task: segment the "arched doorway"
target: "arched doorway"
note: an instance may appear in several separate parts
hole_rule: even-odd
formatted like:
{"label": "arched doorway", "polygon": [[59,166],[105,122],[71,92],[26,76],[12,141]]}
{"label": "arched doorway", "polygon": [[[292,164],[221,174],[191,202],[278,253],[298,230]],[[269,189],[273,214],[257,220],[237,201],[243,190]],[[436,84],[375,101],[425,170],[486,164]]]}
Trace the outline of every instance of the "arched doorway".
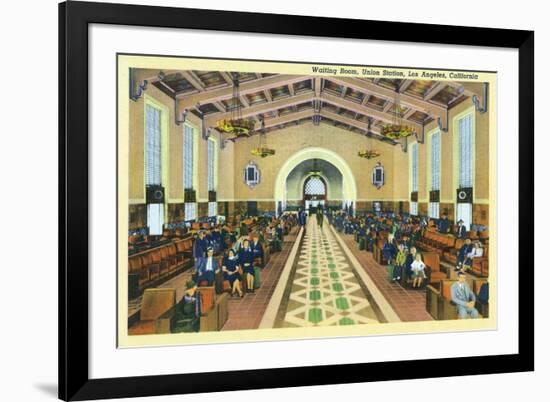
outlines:
{"label": "arched doorway", "polygon": [[311,175],[306,178],[303,187],[303,198],[306,210],[312,212],[313,212],[319,207],[323,208],[327,199],[327,184],[323,177],[316,175]]}
{"label": "arched doorway", "polygon": [[[338,200],[340,205],[353,202],[355,204],[357,197],[357,191],[356,182],[352,172],[346,161],[337,153],[329,149],[317,147],[309,147],[301,150],[290,156],[281,167],[275,181],[274,195],[277,210],[281,210],[287,209],[287,200],[290,205],[300,201],[303,207],[303,192],[305,182],[309,176],[302,176],[301,185],[294,179],[294,188],[291,192],[287,186],[287,179],[292,176],[294,170],[300,165],[317,159],[320,165],[325,163],[330,164],[340,177],[338,182],[333,178],[327,179],[324,174],[319,175],[324,179],[326,190],[326,195],[325,200]],[[325,173],[323,166],[320,170]]]}

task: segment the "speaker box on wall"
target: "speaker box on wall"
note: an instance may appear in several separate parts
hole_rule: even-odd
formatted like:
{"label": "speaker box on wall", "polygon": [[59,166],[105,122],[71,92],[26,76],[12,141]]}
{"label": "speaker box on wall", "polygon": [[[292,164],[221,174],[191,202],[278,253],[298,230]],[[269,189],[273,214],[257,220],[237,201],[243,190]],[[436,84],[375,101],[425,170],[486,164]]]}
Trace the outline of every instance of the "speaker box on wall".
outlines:
{"label": "speaker box on wall", "polygon": [[146,188],[146,202],[149,204],[160,204],[164,203],[164,197],[165,199],[164,191],[164,187],[163,187],[159,185],[147,185]]}
{"label": "speaker box on wall", "polygon": [[469,187],[470,188],[461,188],[457,189],[457,203],[473,203],[473,188]]}

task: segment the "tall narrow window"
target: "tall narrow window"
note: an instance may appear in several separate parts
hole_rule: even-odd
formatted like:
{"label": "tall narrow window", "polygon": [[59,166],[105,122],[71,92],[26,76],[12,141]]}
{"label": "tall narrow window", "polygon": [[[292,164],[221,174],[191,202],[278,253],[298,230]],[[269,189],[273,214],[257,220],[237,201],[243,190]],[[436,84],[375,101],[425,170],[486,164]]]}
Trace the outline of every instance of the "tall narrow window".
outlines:
{"label": "tall narrow window", "polygon": [[218,209],[217,202],[209,202],[208,205],[208,215],[209,217],[213,217],[217,216],[218,212]]}
{"label": "tall narrow window", "polygon": [[[189,190],[194,189],[194,149],[195,145],[194,130],[190,125],[184,125],[183,152],[183,169],[184,189]],[[185,220],[196,220],[196,202],[185,202]]]}
{"label": "tall narrow window", "polygon": [[161,112],[162,111],[148,104],[145,107],[146,116],[145,121],[145,141],[146,145],[145,156],[145,185],[161,185]]}
{"label": "tall narrow window", "polygon": [[[414,143],[411,147],[411,192],[418,192],[418,143]],[[410,201],[410,215],[418,215],[418,201]]]}
{"label": "tall narrow window", "polygon": [[[150,104],[145,104],[145,159],[144,163],[145,177],[145,185],[162,185],[161,164],[161,111]],[[161,235],[164,222],[164,204],[147,204],[147,224],[150,235]]]}
{"label": "tall narrow window", "polygon": [[[440,159],[441,147],[441,133],[438,131],[431,136],[431,147],[430,151],[431,167],[431,190],[436,191],[440,190],[440,179],[441,163]],[[429,206],[428,211],[430,218],[439,219],[439,202],[429,202]]]}
{"label": "tall narrow window", "polygon": [[184,150],[184,189],[193,189],[194,185],[193,180],[194,171],[193,173],[194,159],[194,131],[192,127],[185,125],[184,128],[184,139],[183,144]]}
{"label": "tall narrow window", "polygon": [[418,143],[416,143],[412,145],[412,158],[411,162],[412,168],[411,166],[412,176],[412,189],[413,193],[418,191]]}
{"label": "tall narrow window", "polygon": [[469,187],[473,187],[473,122],[472,115],[469,114],[459,120],[459,136],[458,140],[459,158],[459,188]]}
{"label": "tall narrow window", "polygon": [[[461,118],[458,122],[458,180],[458,188],[469,188],[473,187],[474,174],[473,167],[474,147],[473,149],[474,138],[473,115],[471,113]],[[472,222],[472,211],[473,207],[471,203],[458,203],[456,217],[457,220],[463,220],[466,227],[469,228]]]}
{"label": "tall narrow window", "polygon": [[215,179],[215,156],[216,158],[215,151],[215,144],[216,144],[214,140],[209,139],[207,142],[208,146],[208,188],[209,191],[216,191],[215,184],[216,186]]}

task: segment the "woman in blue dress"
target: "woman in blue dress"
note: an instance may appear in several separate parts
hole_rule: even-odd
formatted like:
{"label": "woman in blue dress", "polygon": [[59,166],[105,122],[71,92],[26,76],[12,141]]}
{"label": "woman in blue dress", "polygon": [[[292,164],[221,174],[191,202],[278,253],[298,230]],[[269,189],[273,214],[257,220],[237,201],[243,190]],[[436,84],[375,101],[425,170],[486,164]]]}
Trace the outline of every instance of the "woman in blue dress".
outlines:
{"label": "woman in blue dress", "polygon": [[229,249],[226,256],[224,258],[222,268],[224,280],[229,281],[231,289],[231,295],[234,296],[237,294],[241,297],[244,295],[240,283],[242,279],[240,274],[239,269],[240,268],[238,259],[233,249]]}
{"label": "woman in blue dress", "polygon": [[243,241],[238,253],[238,260],[241,265],[246,279],[247,287],[247,292],[254,293],[254,254],[250,246],[249,240],[246,237]]}

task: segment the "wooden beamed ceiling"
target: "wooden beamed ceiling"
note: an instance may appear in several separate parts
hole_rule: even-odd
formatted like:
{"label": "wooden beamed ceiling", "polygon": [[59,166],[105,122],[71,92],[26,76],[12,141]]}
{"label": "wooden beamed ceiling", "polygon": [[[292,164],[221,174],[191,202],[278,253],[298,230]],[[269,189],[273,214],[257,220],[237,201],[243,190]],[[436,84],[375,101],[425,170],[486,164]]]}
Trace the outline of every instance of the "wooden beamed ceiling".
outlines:
{"label": "wooden beamed ceiling", "polygon": [[[256,119],[256,133],[263,127],[264,132],[269,133],[290,126],[313,121],[326,123],[365,135],[371,120],[370,136],[384,141],[394,143],[380,136],[380,129],[384,124],[393,122],[396,107],[395,100],[398,93],[403,120],[420,134],[426,124],[435,119],[447,124],[448,109],[473,96],[483,98],[483,85],[446,81],[356,78],[341,76],[304,76],[280,74],[248,73],[238,73],[240,92],[239,100],[243,117]],[[147,81],[176,100],[180,113],[190,111],[202,117],[206,128],[214,128],[218,120],[231,117],[233,84],[231,72],[215,71],[191,71],[175,70],[161,71],[150,69],[135,70],[136,82]]]}

